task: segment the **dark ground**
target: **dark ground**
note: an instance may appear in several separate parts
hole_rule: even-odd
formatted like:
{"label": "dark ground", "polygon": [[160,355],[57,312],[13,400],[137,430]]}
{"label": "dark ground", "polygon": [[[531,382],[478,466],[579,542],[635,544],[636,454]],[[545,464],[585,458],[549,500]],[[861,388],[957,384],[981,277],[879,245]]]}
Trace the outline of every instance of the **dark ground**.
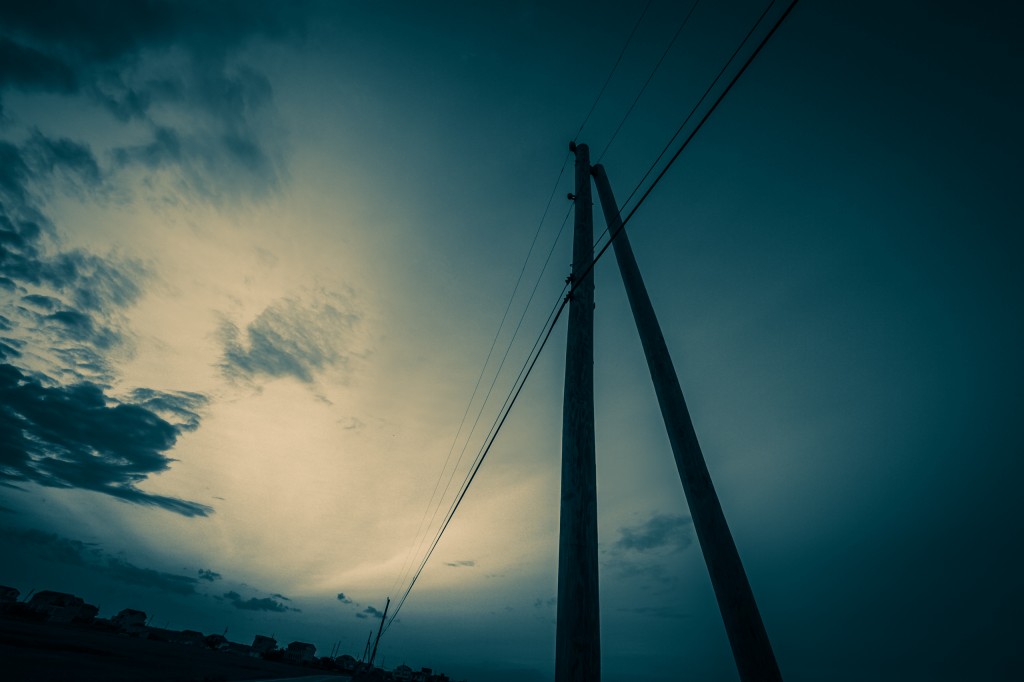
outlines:
{"label": "dark ground", "polygon": [[300,677],[310,675],[327,675],[327,671],[252,658],[226,652],[221,652],[173,643],[154,641],[87,629],[80,626],[27,622],[0,617],[0,678],[6,682],[203,682]]}

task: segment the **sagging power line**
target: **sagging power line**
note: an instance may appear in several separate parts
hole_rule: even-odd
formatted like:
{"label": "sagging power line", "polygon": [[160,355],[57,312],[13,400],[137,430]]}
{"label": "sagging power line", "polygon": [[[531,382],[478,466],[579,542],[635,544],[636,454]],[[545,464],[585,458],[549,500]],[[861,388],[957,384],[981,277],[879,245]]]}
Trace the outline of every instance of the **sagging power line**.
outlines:
{"label": "sagging power line", "polygon": [[[566,305],[572,301],[577,311],[590,310],[592,315],[592,303],[588,304],[589,299],[586,292],[588,286],[592,286],[592,270],[598,260],[602,257],[609,246],[616,242],[617,238],[625,240],[624,227],[650,195],[664,177],[668,170],[680,156],[682,152],[691,141],[710,116],[767,43],[790,13],[798,1],[792,0],[788,7],[775,22],[771,29],[765,34],[757,46],[751,53],[723,90],[717,96],[714,101],[668,162],[631,210],[624,220],[622,219],[618,208],[615,204],[610,189],[607,185],[607,178],[603,174],[603,169],[596,167],[595,172],[599,177],[599,188],[605,196],[601,196],[609,226],[609,240],[598,253],[594,255],[592,234],[589,234],[585,226],[581,230],[577,230],[577,247],[574,247],[574,252],[579,251],[579,253],[574,253],[573,266],[573,272],[568,283],[568,294],[558,302],[552,311],[544,328],[528,358],[507,399],[494,423],[483,446],[479,452],[458,494],[450,507],[445,519],[423,559],[420,563],[409,584],[399,600],[391,620],[388,621],[386,627],[382,619],[382,632],[387,630],[394,621],[399,610],[411,591],[413,586],[425,567],[430,557],[450,523],[456,511],[463,500],[472,482],[476,476],[482,464],[502,427],[506,421],[513,407],[537,361]],[[599,679],[599,635],[594,634],[600,632],[596,624],[597,603],[596,588],[596,554],[591,559],[584,559],[584,563],[593,565],[592,579],[588,577],[589,569],[579,570],[578,560],[570,560],[566,565],[572,567],[563,571],[562,564],[560,558],[559,579],[559,628],[558,642],[556,646],[557,657],[556,670],[556,679],[560,682],[571,680],[594,680]],[[740,575],[744,584],[746,580],[733,545],[731,551],[739,568],[738,573],[726,571],[731,577],[726,580],[716,576],[716,571],[712,559],[708,558],[709,569],[712,573],[712,581],[715,586],[716,594],[719,598],[719,603],[726,623],[726,627],[737,659],[737,664],[740,670],[741,677],[744,681],[758,679],[765,679],[770,680],[781,679],[766,637],[763,632],[763,627],[760,623],[755,604],[752,610],[745,607],[737,607],[728,598],[724,598],[719,588],[722,581],[732,584],[740,579],[735,576]],[[670,439],[673,443],[673,450],[676,454],[677,463],[680,469],[680,476],[689,501],[691,497],[693,481],[701,478],[701,474],[691,473],[700,469],[700,466],[688,473],[683,472],[686,467],[681,462],[687,458],[677,452],[677,441],[692,441],[692,445],[679,446],[684,450],[695,451],[702,467],[703,460],[696,442],[696,437],[692,435],[692,426],[689,422],[689,417],[685,416],[685,421],[689,426],[689,436],[676,438],[672,436],[672,426],[670,426],[668,412],[679,411],[680,407],[685,415],[685,403],[682,400],[681,392],[677,399],[674,408],[667,408],[663,405],[663,413],[665,413],[666,425],[670,430]],[[575,196],[577,209],[577,227],[579,228],[581,223],[587,223],[587,218],[581,217],[580,206],[585,205],[588,211],[590,207],[589,194],[590,171],[589,160],[586,156],[586,145],[577,146],[573,144],[572,149],[577,153],[577,191]],[[576,422],[582,426],[575,425],[567,427],[575,431],[573,439],[577,440],[581,439],[584,444],[582,455],[584,459],[593,459],[592,447],[593,443],[592,404],[592,376],[590,382],[590,423],[587,427],[587,419],[584,413],[582,422]],[[562,597],[563,591],[563,581],[570,583],[585,583],[581,593],[570,585],[565,588],[568,592],[581,594],[585,596],[574,598],[570,597],[568,601],[574,601],[578,602],[573,608],[566,611],[567,624],[565,628],[562,627],[563,617]],[[596,533],[596,519],[592,522],[585,517],[577,526],[581,529],[578,533],[574,531],[569,532],[570,541],[561,543],[564,551],[566,546],[574,547],[581,544],[579,538],[591,533],[591,526],[593,526],[593,532]],[[575,358],[575,354],[567,352],[567,392],[565,413],[574,412],[580,412],[576,407],[570,408],[569,387],[570,380],[574,382],[580,382],[579,369],[571,369],[569,361],[571,355]],[[716,521],[710,522],[709,526],[705,524],[705,531],[698,530],[699,540],[702,533],[709,538],[707,527],[714,528],[718,526],[724,526],[724,517],[721,517],[721,512],[716,499],[717,517],[714,512],[708,513],[710,518],[722,518],[721,522]],[[584,350],[582,358],[577,357],[574,361],[578,367],[592,366],[592,354],[590,356],[591,362],[587,363],[587,354]],[[731,544],[731,538],[728,534],[728,530],[725,526],[725,536],[728,540],[727,544],[724,540],[709,540],[709,548],[718,545]],[[729,64],[764,17],[768,9],[761,17],[730,59]],[[700,104],[699,102],[687,117],[684,122],[670,140],[669,144],[674,140]],[[581,653],[581,649],[577,644],[582,638],[591,642],[590,649]],[[616,252],[628,252],[628,244],[616,243]],[[590,516],[593,510],[585,509],[583,513],[572,512],[570,516],[575,515]],[[751,634],[751,612],[756,619],[758,627],[753,627],[754,634]],[[656,372],[650,353],[648,358],[651,363],[652,379]],[[563,464],[563,486],[565,482],[565,476],[568,465]],[[624,257],[619,255],[620,263],[620,269],[624,269]],[[592,605],[582,609],[578,608],[580,602]],[[593,538],[593,554],[596,552],[596,534]],[[586,320],[582,323],[570,324],[570,327],[578,327],[582,324],[586,326]],[[691,500],[691,509],[695,516],[699,513],[694,510],[694,502]],[[583,507],[594,506],[588,501],[584,501]],[[588,438],[586,433],[589,429],[590,433],[589,440],[590,445],[586,445]],[[638,316],[637,323],[639,328],[642,322]],[[567,515],[563,509],[563,524]],[[563,457],[565,457],[565,444],[564,440],[563,445]],[[573,577],[583,575],[582,581]],[[577,455],[572,455],[571,459],[578,460]],[[590,474],[584,474],[584,478],[589,479]],[[705,545],[705,541],[701,539],[702,549]],[[710,550],[714,554],[713,550],[705,549],[706,556]],[[630,294],[632,306],[634,294]],[[648,343],[645,339],[644,343],[646,351]],[[586,384],[587,380],[583,378],[581,383]],[[577,488],[576,484],[572,483],[570,487]],[[748,583],[745,592],[750,592]],[[749,600],[752,605],[753,599],[751,594]],[[653,310],[650,310],[650,317],[653,317]],[[676,390],[678,393],[678,383],[676,379]],[[661,398],[661,389],[659,389],[659,401]],[[722,76],[721,71],[715,82]],[[579,318],[580,312],[577,312],[575,317]],[[702,476],[706,477],[706,467]],[[710,488],[710,478],[706,483]],[[570,421],[575,420],[577,417],[571,417]],[[590,251],[588,256],[586,251],[588,247]],[[657,332],[654,336],[659,336],[661,332]],[[668,360],[667,364],[671,369],[671,364]],[[760,627],[760,636],[756,633]],[[564,554],[560,549],[560,557]],[[657,158],[652,166],[657,164]],[[585,181],[580,178],[585,175]],[[667,349],[664,355],[667,359]],[[656,385],[659,380],[655,377]],[[724,591],[729,593],[731,588]],[[583,485],[590,485],[587,481]],[[563,501],[565,488],[563,487]],[[636,278],[640,277],[637,271]],[[714,82],[709,89],[714,87]],[[707,96],[707,91],[702,100]],[[570,449],[575,449],[575,444]],[[586,452],[589,447],[591,452]],[[627,290],[631,286],[627,284]],[[693,455],[687,455],[692,459]],[[625,271],[623,276],[626,280]],[[698,523],[695,518],[695,525]],[[728,67],[728,63],[723,69]],[[633,314],[637,314],[636,309]],[[592,326],[592,321],[588,324]],[[666,361],[661,361],[663,365]],[[726,555],[730,554],[726,550]],[[587,411],[584,407],[583,412]],[[578,465],[574,464],[571,468]],[[591,541],[587,540],[584,544]]]}

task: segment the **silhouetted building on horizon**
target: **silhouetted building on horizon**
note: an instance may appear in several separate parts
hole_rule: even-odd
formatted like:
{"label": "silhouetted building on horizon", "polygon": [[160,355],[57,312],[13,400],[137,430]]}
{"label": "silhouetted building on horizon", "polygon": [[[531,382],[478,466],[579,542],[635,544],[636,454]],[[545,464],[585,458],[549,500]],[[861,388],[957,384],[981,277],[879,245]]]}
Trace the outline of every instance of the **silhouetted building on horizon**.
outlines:
{"label": "silhouetted building on horizon", "polygon": [[294,641],[287,646],[284,657],[286,661],[299,662],[310,662],[315,658],[316,646],[310,643]]}
{"label": "silhouetted building on horizon", "polygon": [[252,650],[260,654],[268,653],[275,650],[277,647],[277,641],[272,637],[257,634],[255,637],[251,646]]}
{"label": "silhouetted building on horizon", "polygon": [[126,608],[121,611],[110,620],[120,631],[131,634],[138,634],[142,632],[146,626],[147,616],[145,612],[130,608]]}
{"label": "silhouetted building on horizon", "polygon": [[71,594],[47,590],[44,590],[33,595],[28,604],[30,609],[44,616],[47,621],[58,623],[87,623],[92,622],[98,612],[98,607],[87,603],[81,598]]}

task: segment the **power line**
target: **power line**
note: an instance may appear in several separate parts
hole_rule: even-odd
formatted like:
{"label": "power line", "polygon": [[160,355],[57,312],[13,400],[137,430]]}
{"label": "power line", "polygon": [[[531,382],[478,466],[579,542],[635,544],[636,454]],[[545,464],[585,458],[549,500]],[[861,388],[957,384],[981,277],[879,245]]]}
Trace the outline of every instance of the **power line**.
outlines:
{"label": "power line", "polygon": [[[496,332],[465,410],[443,466],[440,472],[419,524],[415,537],[419,539],[423,535],[418,544],[412,546],[392,587],[391,592],[395,591],[404,581],[416,553],[421,549],[426,538],[426,531],[432,523],[457,469],[462,457],[461,453],[452,471],[448,483],[437,502],[437,506],[434,512],[430,517],[430,522],[424,527],[424,522],[433,503],[436,494],[455,449],[481,384],[487,368],[522,280],[555,195],[572,152],[568,152],[566,156],[551,191],[524,261]],[[477,418],[477,422],[490,395],[490,388],[482,403]],[[522,322],[521,317],[519,323],[509,342],[510,349]],[[467,438],[462,452],[463,454],[476,425],[474,421],[474,425]],[[537,288],[535,284],[526,308],[528,309]],[[500,365],[495,375],[495,382],[501,370]],[[545,262],[544,269],[551,257],[549,252],[548,258]],[[504,356],[508,355],[507,349]],[[526,313],[524,308],[524,318]]]}
{"label": "power line", "polygon": [[580,126],[573,138],[574,142],[579,137],[597,106],[620,63],[640,24],[647,12],[653,0],[648,1],[633,27],[603,85]]}
{"label": "power line", "polygon": [[643,183],[647,178],[704,101],[715,87],[761,23],[774,5],[776,0],[771,0],[751,27],[732,53],[729,58],[698,100],[659,154],[623,203],[622,207],[628,204]]}
{"label": "power line", "polygon": [[[702,127],[725,97],[789,15],[799,0],[792,0],[786,9],[732,78],[662,170],[623,220],[623,227],[629,221]],[[601,250],[602,255],[608,247],[608,243]],[[609,244],[616,236],[610,235]]]}
{"label": "power line", "polygon": [[[567,154],[551,194],[509,302],[488,353],[446,459],[420,521],[415,537],[423,538],[412,546],[392,587],[392,592],[403,583],[408,571],[412,565],[411,560],[420,550],[426,537],[426,530],[431,526],[460,462],[499,375],[524,318],[528,311],[544,271],[564,228],[565,220],[549,252],[548,259],[543,267],[515,331],[507,346],[505,354],[478,412],[474,425],[466,439],[458,460],[453,468],[448,481],[426,526],[423,524],[433,504],[435,495],[453,454],[487,367],[512,303],[554,195],[565,169],[569,156]],[[649,0],[634,24],[598,94],[577,130],[576,137],[582,132],[601,99],[633,39],[640,24],[646,15],[653,0]]]}
{"label": "power line", "polygon": [[[695,104],[644,174],[620,208],[624,208],[636,193],[692,117],[723,76],[752,35],[761,24],[767,14],[774,5],[776,0],[771,0],[732,53],[729,58]],[[595,241],[595,248],[608,233],[610,228],[606,227]]]}
{"label": "power line", "polygon": [[789,5],[727,85],[671,158],[666,165],[623,220],[619,229],[610,235],[608,240],[595,256],[591,263],[580,276],[569,292],[569,297],[592,270],[596,264],[609,248],[614,240],[655,188],[707,120],[759,53],[790,13],[799,0],[792,0]]}
{"label": "power line", "polygon": [[608,241],[595,256],[586,269],[575,280],[567,296],[561,297],[549,317],[550,322],[546,324],[527,361],[506,401],[485,442],[466,477],[439,530],[409,583],[385,629],[390,627],[437,546],[440,540],[462,502],[469,488],[507,419],[524,386],[573,292],[586,278],[617,236],[652,192],[718,106],[791,12],[799,0],[793,0],[719,95],[711,106],[622,222],[622,227],[609,237]]}
{"label": "power line", "polygon": [[643,85],[640,89],[610,138],[598,156],[596,163],[599,163],[615,139],[637,104],[649,84],[659,69],[681,33],[689,21],[700,0],[695,0],[657,62],[651,71]]}
{"label": "power line", "polygon": [[[513,386],[513,390],[506,399],[498,418],[490,430],[488,438],[479,453],[435,538],[412,578],[411,582],[399,600],[392,617],[385,627],[385,633],[394,621],[405,601],[463,500],[470,486],[508,417],[526,382],[568,302],[570,298],[566,295],[550,314],[541,335],[535,343],[527,362]],[[568,283],[563,289],[563,293],[568,287]]]}
{"label": "power line", "polygon": [[[481,418],[502,370],[508,357],[515,339],[518,335],[526,316],[533,301],[540,283],[550,261],[559,240],[563,232],[571,211],[571,207],[567,211],[564,217],[559,230],[550,248],[546,259],[538,276],[522,314],[520,317],[506,348],[504,354],[496,371],[493,379],[480,405],[477,415],[464,444],[444,490],[438,498],[437,506],[436,506],[428,524],[423,529],[424,535],[417,548],[416,553],[421,549],[426,538],[425,531],[432,527],[437,514],[441,507],[441,503],[448,491],[465,454],[472,436],[475,432]],[[442,472],[447,468],[447,461],[446,465]],[[520,377],[522,374],[522,370],[520,370]],[[397,584],[404,582],[404,579]],[[419,531],[416,536],[419,537]]]}

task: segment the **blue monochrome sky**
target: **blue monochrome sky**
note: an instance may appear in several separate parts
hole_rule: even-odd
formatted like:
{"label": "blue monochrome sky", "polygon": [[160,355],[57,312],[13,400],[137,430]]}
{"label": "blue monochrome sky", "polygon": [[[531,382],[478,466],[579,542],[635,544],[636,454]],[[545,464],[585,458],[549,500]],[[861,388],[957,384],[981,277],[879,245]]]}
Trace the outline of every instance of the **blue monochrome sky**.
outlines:
{"label": "blue monochrome sky", "polygon": [[[259,633],[359,654],[387,597],[399,597],[463,480],[569,273],[570,139],[590,144],[623,203],[764,10],[766,2],[603,2],[0,2],[0,585],[74,592],[110,615],[127,606],[147,611],[155,625],[219,632],[244,643]],[[1008,2],[803,2],[792,13],[629,222],[631,238],[784,677],[789,680],[1013,680],[1021,632],[1021,514],[1024,311],[1021,222],[1021,11]],[[469,680],[550,680],[553,676],[564,323],[562,319],[455,517],[381,644],[385,665],[429,666]],[[596,393],[602,644],[605,680],[737,679],[616,267],[610,257],[596,267]],[[788,3],[774,3],[750,40],[757,42]]]}

